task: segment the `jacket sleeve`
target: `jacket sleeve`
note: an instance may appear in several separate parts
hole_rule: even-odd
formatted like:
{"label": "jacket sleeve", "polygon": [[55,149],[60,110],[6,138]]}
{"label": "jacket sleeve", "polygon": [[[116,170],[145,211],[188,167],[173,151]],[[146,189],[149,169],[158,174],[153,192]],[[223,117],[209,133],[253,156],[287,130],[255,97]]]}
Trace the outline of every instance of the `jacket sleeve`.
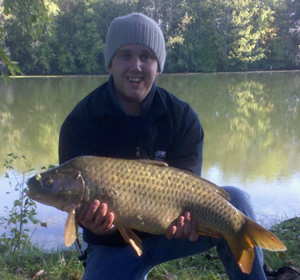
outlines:
{"label": "jacket sleeve", "polygon": [[201,124],[197,115],[190,106],[187,106],[185,111],[180,117],[179,115],[180,120],[177,120],[179,125],[175,134],[176,135],[172,143],[166,159],[169,165],[178,168],[190,171],[201,177],[202,162],[203,158],[203,151],[204,133]]}
{"label": "jacket sleeve", "polygon": [[88,146],[86,143],[86,139],[85,135],[87,134],[85,130],[86,126],[81,121],[76,119],[68,116],[61,127],[59,138],[59,163],[61,164],[75,157],[89,154],[89,151],[87,150]]}

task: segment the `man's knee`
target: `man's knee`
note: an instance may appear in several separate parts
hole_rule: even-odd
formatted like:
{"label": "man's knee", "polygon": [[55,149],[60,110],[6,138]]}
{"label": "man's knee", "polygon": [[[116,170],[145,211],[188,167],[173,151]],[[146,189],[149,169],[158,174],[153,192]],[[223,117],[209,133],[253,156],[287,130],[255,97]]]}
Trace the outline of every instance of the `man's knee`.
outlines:
{"label": "man's knee", "polygon": [[230,195],[231,201],[236,201],[241,202],[245,201],[246,202],[250,201],[250,195],[245,191],[233,186],[223,186],[225,187],[221,187]]}
{"label": "man's knee", "polygon": [[230,203],[239,210],[249,217],[255,220],[255,216],[251,202],[250,197],[250,195],[246,192],[238,188],[231,186],[224,186],[226,187],[221,187],[228,193],[230,197]]}

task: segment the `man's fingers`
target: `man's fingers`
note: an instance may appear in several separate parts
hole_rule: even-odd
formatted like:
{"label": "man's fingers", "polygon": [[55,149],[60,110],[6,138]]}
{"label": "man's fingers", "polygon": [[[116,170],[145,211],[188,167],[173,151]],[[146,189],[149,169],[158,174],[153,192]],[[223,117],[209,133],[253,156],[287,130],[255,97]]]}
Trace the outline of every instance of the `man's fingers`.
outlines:
{"label": "man's fingers", "polygon": [[103,229],[106,230],[112,229],[114,220],[114,214],[112,213],[108,213],[105,220],[104,221],[103,225],[102,226]]}
{"label": "man's fingers", "polygon": [[168,239],[172,239],[175,233],[176,233],[176,229],[177,229],[175,225],[171,225],[166,234],[166,238]]}
{"label": "man's fingers", "polygon": [[190,212],[186,212],[184,216],[184,222],[183,231],[183,235],[187,237],[188,236],[191,234],[192,229],[191,220],[191,216]]}
{"label": "man's fingers", "polygon": [[102,205],[101,203],[93,214],[94,216],[95,214],[95,218],[94,223],[95,225],[99,225],[99,226],[103,224],[105,221],[105,216],[107,215],[107,211],[108,209],[107,204],[102,203]]}
{"label": "man's fingers", "polygon": [[77,217],[78,222],[84,227],[89,229],[93,232],[97,234],[104,234],[108,232],[108,231],[114,231],[118,229],[113,225],[114,219],[114,214],[110,212],[108,212],[108,207],[106,203],[102,203],[98,200],[93,200],[92,202],[83,206]]}
{"label": "man's fingers", "polygon": [[195,221],[191,221],[191,234],[189,236],[189,240],[193,242],[194,242],[199,238],[199,234],[197,232],[197,225]]}
{"label": "man's fingers", "polygon": [[81,210],[80,211],[77,217],[78,221],[84,224],[89,223],[91,223],[94,219],[94,215],[98,208],[100,204],[100,201],[96,200],[95,200],[88,204],[85,204]]}
{"label": "man's fingers", "polygon": [[177,229],[175,234],[175,238],[181,238],[185,235],[183,235],[184,219],[184,216],[180,216],[177,220],[177,224],[176,227]]}
{"label": "man's fingers", "polygon": [[88,210],[89,206],[88,204],[85,204],[80,211],[77,216],[77,220],[80,222],[83,220]]}
{"label": "man's fingers", "polygon": [[83,218],[85,224],[93,223],[95,218],[95,214],[99,207],[100,203],[100,201],[98,200],[93,200],[89,205],[88,209],[84,217]]}
{"label": "man's fingers", "polygon": [[185,211],[184,216],[179,216],[176,222],[176,225],[171,226],[168,231],[166,235],[167,238],[170,239],[173,237],[178,238],[176,239],[183,238],[189,238],[190,241],[195,241],[197,240],[199,236],[197,232],[197,225],[195,221],[192,221],[191,214],[190,212],[186,212]]}

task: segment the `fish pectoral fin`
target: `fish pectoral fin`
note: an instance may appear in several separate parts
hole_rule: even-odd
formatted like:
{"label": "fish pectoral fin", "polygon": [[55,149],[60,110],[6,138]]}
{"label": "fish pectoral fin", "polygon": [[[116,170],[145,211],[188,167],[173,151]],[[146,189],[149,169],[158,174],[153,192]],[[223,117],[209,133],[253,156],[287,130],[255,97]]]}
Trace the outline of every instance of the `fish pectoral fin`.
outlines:
{"label": "fish pectoral fin", "polygon": [[158,166],[167,167],[168,167],[168,164],[165,162],[153,160],[142,159],[138,159],[140,160],[136,160],[142,163],[150,164]]}
{"label": "fish pectoral fin", "polygon": [[118,227],[119,230],[122,236],[127,243],[130,243],[137,253],[139,257],[140,256],[142,255],[142,241],[131,229],[123,227]]}
{"label": "fish pectoral fin", "polygon": [[66,246],[68,247],[72,245],[75,241],[77,237],[77,225],[75,217],[75,209],[72,209],[72,210],[68,212],[68,216],[65,224],[64,241]]}
{"label": "fish pectoral fin", "polygon": [[198,227],[197,232],[200,235],[208,236],[216,238],[220,238],[223,236],[217,232],[214,232],[206,228],[202,227]]}

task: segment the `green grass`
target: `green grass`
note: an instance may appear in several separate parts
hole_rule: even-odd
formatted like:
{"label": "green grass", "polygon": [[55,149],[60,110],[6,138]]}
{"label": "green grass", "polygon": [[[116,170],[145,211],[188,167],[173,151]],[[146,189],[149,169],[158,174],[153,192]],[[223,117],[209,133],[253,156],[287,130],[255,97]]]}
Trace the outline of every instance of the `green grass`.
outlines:
{"label": "green grass", "polygon": [[[59,250],[49,252],[28,244],[19,252],[17,256],[8,253],[7,251],[0,247],[0,279],[11,280],[11,279],[24,280],[30,279],[55,280],[77,280],[82,278],[83,268],[77,257],[78,255],[75,249]],[[148,280],[171,280],[175,279],[186,280],[202,280],[219,279],[223,280],[228,279],[214,249],[202,254],[168,262],[157,266],[150,272]],[[285,252],[271,252],[265,251],[265,263],[275,270],[283,266],[291,266],[300,267],[300,218],[294,218],[273,226],[272,230],[289,249]],[[34,277],[39,272],[43,275]]]}
{"label": "green grass", "polygon": [[284,221],[272,227],[272,232],[287,246],[287,251],[283,252],[273,252],[265,251],[265,263],[269,265],[271,268],[276,269],[283,266],[294,266],[300,268],[300,217]]}
{"label": "green grass", "polygon": [[216,249],[212,249],[199,255],[187,257],[176,260],[171,261],[157,266],[150,272],[148,279],[151,280],[161,280],[165,279],[172,280],[170,279],[191,280],[197,279],[199,280],[218,279],[223,280],[227,280],[228,278],[225,273],[222,265],[217,256]]}
{"label": "green grass", "polygon": [[[22,249],[17,256],[8,254],[0,255],[0,279],[10,280],[11,279],[25,280],[32,279],[57,280],[73,280],[82,279],[83,271],[82,265],[77,257],[77,252],[73,250],[60,250],[49,252],[30,245]],[[42,276],[36,276],[39,272]]]}

